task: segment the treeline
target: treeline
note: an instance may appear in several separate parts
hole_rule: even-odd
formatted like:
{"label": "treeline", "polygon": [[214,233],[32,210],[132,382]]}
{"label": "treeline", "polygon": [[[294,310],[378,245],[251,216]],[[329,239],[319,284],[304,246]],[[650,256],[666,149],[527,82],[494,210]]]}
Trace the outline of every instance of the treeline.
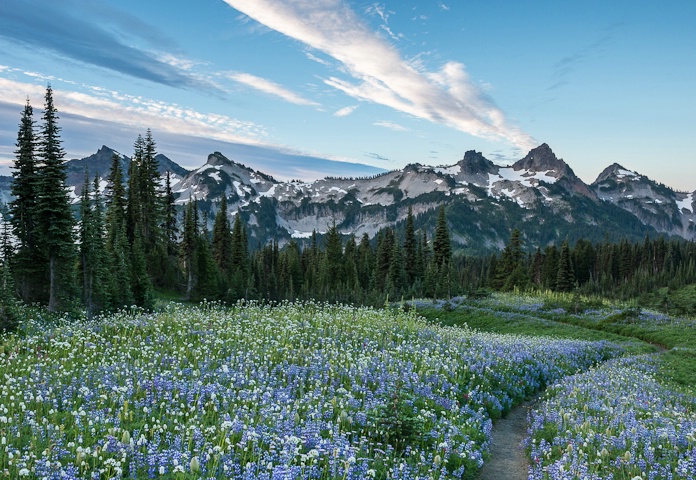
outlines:
{"label": "treeline", "polygon": [[681,239],[651,238],[647,235],[642,242],[630,242],[626,240],[616,243],[606,241],[594,244],[586,240],[579,240],[572,246],[565,240],[560,246],[552,245],[529,253],[524,244],[519,230],[514,230],[507,245],[501,253],[485,257],[462,259],[456,266],[461,282],[471,287],[484,287],[496,290],[547,290],[607,296],[624,299],[651,296],[661,289],[678,289],[696,282],[696,243]]}
{"label": "treeline", "polygon": [[382,305],[389,299],[395,300],[414,297],[447,297],[461,290],[456,284],[451,260],[452,254],[449,230],[444,207],[440,207],[433,239],[428,239],[425,232],[415,233],[413,212],[409,209],[403,233],[391,228],[381,229],[371,241],[366,233],[358,240],[350,235],[344,245],[335,224],[328,229],[320,245],[315,231],[308,246],[303,249],[294,241],[281,249],[276,241],[263,247],[252,253],[250,277],[253,283],[252,297],[275,300],[305,298],[375,305]]}

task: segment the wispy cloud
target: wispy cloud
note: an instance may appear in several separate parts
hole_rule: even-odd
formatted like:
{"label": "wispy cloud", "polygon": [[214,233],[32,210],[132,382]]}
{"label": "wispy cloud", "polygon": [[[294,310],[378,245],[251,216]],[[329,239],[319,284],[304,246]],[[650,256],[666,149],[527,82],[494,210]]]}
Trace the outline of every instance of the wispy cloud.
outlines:
{"label": "wispy cloud", "polygon": [[316,56],[310,52],[305,52],[306,57],[311,60],[321,64],[325,66],[331,66],[330,62],[327,61]]}
{"label": "wispy cloud", "polygon": [[348,106],[340,109],[333,114],[334,116],[339,117],[345,117],[353,113],[359,106],[360,105],[351,105],[353,106]]}
{"label": "wispy cloud", "polygon": [[378,126],[380,126],[391,130],[401,132],[407,132],[411,131],[411,129],[407,127],[403,126],[399,124],[387,121],[381,121],[373,123],[373,125]]}
{"label": "wispy cloud", "polygon": [[595,56],[601,55],[613,38],[615,30],[619,29],[620,23],[609,27],[603,36],[591,44],[584,47],[577,51],[562,58],[553,65],[554,69],[552,80],[554,82],[546,90],[555,90],[570,84],[570,80],[575,70],[581,67],[583,63]]}
{"label": "wispy cloud", "polygon": [[[53,84],[55,101],[60,112],[95,120],[107,120],[116,124],[132,127],[142,130],[156,126],[157,130],[170,133],[185,133],[190,136],[206,138],[229,142],[252,144],[265,144],[267,133],[264,127],[251,122],[243,121],[219,114],[201,112],[175,104],[125,94],[121,92],[86,86],[84,90],[60,88]],[[43,103],[45,87],[41,85],[0,78],[0,102],[21,106],[28,96],[35,107],[40,107]]]}
{"label": "wispy cloud", "polygon": [[393,32],[389,25],[389,18],[394,12],[386,10],[385,4],[375,3],[366,8],[365,11],[366,14],[374,16],[378,16],[382,20],[382,25],[379,27],[388,34],[392,39],[397,41],[400,40],[403,35],[400,34],[398,35]]}
{"label": "wispy cloud", "polygon": [[[131,95],[97,86],[77,85],[57,79],[53,84],[54,99],[62,125],[70,125],[63,130],[62,138],[76,150],[68,153],[86,155],[103,143],[128,145],[136,134],[150,127],[154,130],[160,146],[168,145],[171,159],[190,159],[182,165],[194,166],[212,150],[231,152],[234,158],[274,173],[282,178],[307,178],[306,172],[301,172],[303,167],[311,166],[317,172],[317,178],[325,176],[358,176],[376,173],[380,168],[359,163],[355,159],[326,154],[314,151],[302,151],[272,141],[264,126],[223,115],[203,112],[171,103]],[[27,76],[26,82],[0,77],[0,169],[13,160],[15,128],[26,99],[30,99],[36,110],[42,108],[46,85],[35,83],[35,79],[45,80],[47,76],[34,72],[26,72],[8,67],[13,74]],[[1,145],[9,145],[5,150]]]}
{"label": "wispy cloud", "polygon": [[[0,4],[0,36],[11,42],[32,49],[45,50],[75,60],[172,87],[212,91],[218,91],[213,84],[192,74],[180,66],[160,59],[157,55],[133,46],[134,42],[122,41],[123,34],[148,42],[154,42],[163,47],[171,47],[171,43],[152,33],[153,27],[135,29],[126,25],[133,25],[132,19],[125,18],[126,14],[120,15],[91,7],[89,2],[75,3],[69,0],[58,2],[47,0],[2,0]],[[92,15],[101,15],[102,24],[90,20],[89,15],[84,15],[85,9]],[[114,26],[121,31],[117,34],[110,26]],[[143,27],[142,23],[135,22],[137,26]]]}
{"label": "wispy cloud", "polygon": [[403,59],[399,51],[374,32],[342,0],[258,0],[251,2],[244,0],[225,0],[229,5],[264,25],[332,57],[342,64],[341,71],[348,74],[352,79],[333,77],[325,79],[325,83],[357,99],[384,105],[399,111],[481,137],[505,140],[524,149],[532,147],[536,142],[519,128],[509,123],[503,111],[470,79],[461,63],[449,62],[436,72],[415,68],[411,63]]}
{"label": "wispy cloud", "polygon": [[449,11],[450,9],[451,8],[447,5],[441,2],[439,2],[438,5],[443,11]]}
{"label": "wispy cloud", "polygon": [[390,162],[390,159],[384,156],[377,153],[371,152],[367,153],[363,155],[365,156],[372,159],[377,160],[384,162]]}
{"label": "wispy cloud", "polygon": [[309,100],[299,95],[272,81],[247,73],[242,73],[232,72],[227,74],[227,78],[246,85],[260,91],[280,98],[286,101],[297,105],[312,106],[320,106],[316,102]]}

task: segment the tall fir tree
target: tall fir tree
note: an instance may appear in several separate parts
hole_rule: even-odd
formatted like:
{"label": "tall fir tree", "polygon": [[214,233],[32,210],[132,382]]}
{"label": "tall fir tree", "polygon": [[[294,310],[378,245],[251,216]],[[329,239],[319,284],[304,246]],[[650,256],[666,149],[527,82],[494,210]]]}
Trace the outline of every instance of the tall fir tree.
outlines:
{"label": "tall fir tree", "polygon": [[232,258],[232,235],[228,216],[227,199],[223,195],[219,209],[215,217],[213,228],[212,247],[214,260],[224,277],[229,276]]}
{"label": "tall fir tree", "polygon": [[187,278],[185,294],[187,300],[190,300],[194,294],[197,278],[198,228],[198,217],[197,202],[193,200],[189,200],[184,215],[182,240],[180,246],[180,254],[183,265],[183,269]]}
{"label": "tall fir tree", "polygon": [[134,301],[135,305],[148,310],[152,309],[154,305],[153,287],[147,271],[147,262],[142,240],[142,235],[140,229],[136,229],[135,236],[131,249],[131,283]]}
{"label": "tall fir tree", "polygon": [[171,173],[167,171],[165,179],[165,194],[163,199],[164,207],[164,220],[163,227],[165,241],[167,245],[167,253],[169,257],[175,257],[177,253],[177,238],[178,234],[177,223],[177,213],[174,194],[171,184]]}
{"label": "tall fir tree", "polygon": [[156,153],[156,145],[151,130],[147,129],[142,145],[142,154],[138,172],[138,189],[143,240],[146,255],[150,260],[156,254],[157,246],[162,240],[160,227],[162,210],[159,189],[160,178]]}
{"label": "tall fir tree", "polygon": [[332,225],[328,230],[325,237],[324,254],[321,266],[322,273],[321,278],[322,285],[327,292],[336,292],[341,285],[344,279],[343,251],[342,244],[338,230],[334,221]]}
{"label": "tall fir tree", "polygon": [[219,295],[219,271],[212,254],[209,235],[207,228],[207,218],[204,218],[200,227],[200,232],[196,240],[196,275],[197,281],[193,293],[193,298],[197,300],[210,299],[216,299]]}
{"label": "tall fir tree", "polygon": [[414,282],[417,276],[418,268],[417,250],[418,250],[417,242],[415,233],[413,212],[412,211],[412,207],[409,205],[407,216],[403,248],[405,259],[405,269],[407,281],[411,284]]}
{"label": "tall fir tree", "polygon": [[8,222],[2,221],[2,231],[0,241],[0,333],[12,331],[16,329],[19,321],[19,303],[16,297],[16,291],[11,266],[11,262],[14,251],[10,236],[10,226]]}
{"label": "tall fir tree", "polygon": [[439,210],[434,240],[433,243],[433,260],[437,268],[448,268],[450,261],[452,252],[450,239],[449,228],[447,222],[444,205],[442,205]]}
{"label": "tall fir tree", "polygon": [[130,280],[131,276],[131,250],[127,234],[127,201],[121,165],[121,158],[114,153],[107,183],[106,200],[106,263],[111,273],[109,281],[109,294],[112,308],[134,304]]}
{"label": "tall fir tree", "polygon": [[134,144],[134,153],[131,159],[128,170],[128,184],[126,214],[126,224],[129,243],[132,244],[135,237],[136,230],[140,229],[142,236],[142,207],[143,209],[141,190],[140,172],[142,167],[144,151],[144,140],[139,134]]}
{"label": "tall fir tree", "polygon": [[396,299],[396,297],[402,295],[406,286],[407,277],[404,262],[403,250],[400,243],[394,240],[392,248],[391,257],[388,274],[388,285],[387,289],[392,297]]}
{"label": "tall fir tree", "polygon": [[155,250],[152,261],[154,264],[151,269],[153,279],[157,285],[169,290],[174,290],[179,287],[180,277],[180,272],[178,266],[178,237],[177,212],[174,195],[171,184],[171,173],[167,171],[165,177],[165,187],[163,195],[159,199],[161,204],[160,229],[161,237],[160,241],[155,246]]}
{"label": "tall fir tree", "polygon": [[40,162],[38,173],[38,195],[36,206],[40,236],[39,243],[48,256],[48,273],[49,291],[48,310],[53,311],[69,308],[75,294],[74,260],[76,255],[73,229],[75,222],[72,212],[66,186],[67,175],[64,160],[65,155],[60,137],[60,128],[57,123],[58,117],[53,101],[53,92],[49,84],[46,91],[43,119],[43,124],[40,130],[38,155]]}
{"label": "tall fir tree", "polygon": [[11,192],[14,199],[9,205],[10,216],[14,235],[17,242],[17,250],[14,260],[14,273],[17,277],[20,296],[26,302],[45,301],[45,291],[44,287],[47,282],[46,256],[39,243],[40,235],[37,214],[37,200],[39,195],[38,174],[37,143],[33,117],[33,110],[28,99],[22,114],[18,132],[15,154],[15,160]]}
{"label": "tall fir tree", "polygon": [[232,232],[231,257],[231,267],[230,286],[227,300],[232,302],[247,297],[248,293],[250,267],[249,263],[247,246],[246,231],[241,221],[240,213],[238,212],[235,216]]}
{"label": "tall fir tree", "polygon": [[80,248],[80,266],[82,274],[83,284],[82,293],[87,317],[91,319],[95,313],[111,307],[109,299],[110,270],[106,264],[107,258],[105,249],[104,228],[104,215],[99,188],[99,177],[95,176],[91,197],[88,178],[86,173],[81,200],[81,215],[79,232]]}
{"label": "tall fir tree", "polygon": [[371,273],[374,261],[372,248],[367,233],[364,233],[358,246],[357,257],[357,264],[358,280],[360,285],[363,290],[368,290],[370,286]]}
{"label": "tall fir tree", "polygon": [[556,283],[556,290],[562,292],[568,292],[573,290],[575,281],[574,274],[574,269],[570,252],[570,248],[567,239],[562,243],[558,265],[558,269]]}

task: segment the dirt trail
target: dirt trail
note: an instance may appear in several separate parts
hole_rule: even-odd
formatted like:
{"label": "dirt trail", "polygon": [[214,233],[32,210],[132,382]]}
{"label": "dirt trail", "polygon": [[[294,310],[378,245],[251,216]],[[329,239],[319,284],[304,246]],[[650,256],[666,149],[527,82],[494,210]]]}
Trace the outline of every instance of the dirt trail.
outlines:
{"label": "dirt trail", "polygon": [[493,425],[490,458],[484,465],[477,480],[528,480],[528,462],[522,444],[527,432],[527,413],[537,399],[536,398],[525,402],[513,408],[505,418],[498,419]]}

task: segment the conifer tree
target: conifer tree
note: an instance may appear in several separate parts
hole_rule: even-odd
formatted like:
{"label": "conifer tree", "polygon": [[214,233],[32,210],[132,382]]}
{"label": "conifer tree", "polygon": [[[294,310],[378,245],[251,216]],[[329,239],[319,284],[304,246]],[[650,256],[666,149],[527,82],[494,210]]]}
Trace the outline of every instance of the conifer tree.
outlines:
{"label": "conifer tree", "polygon": [[377,239],[376,261],[373,275],[374,279],[373,283],[376,291],[380,292],[386,289],[391,260],[391,256],[393,252],[393,245],[395,241],[393,229],[387,228],[382,231],[378,232]]}
{"label": "conifer tree", "polygon": [[126,214],[126,225],[128,238],[130,245],[134,241],[136,230],[140,228],[142,236],[142,207],[143,209],[141,190],[140,172],[142,165],[144,152],[144,141],[141,135],[138,135],[134,147],[134,153],[131,159],[128,170],[128,184]]}
{"label": "conifer tree", "polygon": [[532,264],[530,270],[531,281],[538,287],[542,286],[543,276],[543,270],[544,258],[540,248],[538,246],[533,257]]}
{"label": "conifer tree", "polygon": [[198,236],[198,213],[195,201],[189,199],[184,216],[182,242],[181,241],[180,250],[181,256],[187,278],[186,291],[186,299],[190,300],[194,292],[194,288],[196,283],[197,250]]}
{"label": "conifer tree", "polygon": [[412,207],[409,205],[406,224],[403,249],[405,258],[405,265],[406,279],[410,285],[415,281],[417,275],[418,267],[417,253],[418,249],[414,225],[414,221]]}
{"label": "conifer tree", "polygon": [[164,237],[167,247],[167,253],[170,258],[176,257],[177,251],[177,214],[174,195],[171,185],[171,175],[169,171],[167,171],[165,179],[165,195],[163,199],[164,205],[164,221],[163,225]]}
{"label": "conifer tree", "polygon": [[142,240],[142,235],[140,229],[136,229],[133,243],[131,247],[131,261],[132,269],[131,282],[134,301],[135,305],[148,310],[154,307],[154,301],[152,285],[150,278],[147,271],[147,263]]}
{"label": "conifer tree", "polygon": [[106,253],[105,248],[103,211],[99,189],[99,176],[95,177],[93,185],[93,200],[90,196],[90,187],[87,174],[85,178],[81,201],[81,217],[79,233],[80,241],[80,264],[83,282],[83,300],[88,318],[92,318],[93,314],[110,306],[108,296],[110,279],[108,278],[109,270],[106,264]]}
{"label": "conifer tree", "polygon": [[542,270],[542,286],[549,289],[555,289],[556,287],[558,270],[559,255],[557,247],[554,245],[550,245],[545,248],[544,253],[544,264]]}
{"label": "conifer tree", "polygon": [[64,160],[65,153],[61,145],[60,128],[57,123],[58,117],[53,101],[52,89],[49,85],[46,92],[42,127],[40,131],[39,152],[40,165],[38,171],[38,195],[36,205],[41,247],[48,254],[49,288],[48,310],[55,311],[68,307],[74,296],[75,289],[74,276],[75,243],[73,233],[74,220],[67,191],[66,182],[67,175]]}
{"label": "conifer tree", "polygon": [[142,141],[142,154],[138,170],[138,192],[139,196],[142,232],[146,256],[151,259],[155,254],[156,247],[161,240],[160,222],[161,212],[161,201],[158,190],[160,180],[158,164],[156,157],[156,147],[151,130],[147,129],[145,137]]}
{"label": "conifer tree", "polygon": [[46,264],[45,255],[40,248],[36,204],[39,193],[38,178],[38,170],[36,154],[36,137],[34,129],[33,111],[28,98],[20,122],[15,153],[16,157],[15,161],[11,191],[14,199],[9,205],[13,232],[18,244],[16,255],[14,259],[14,272],[18,278],[20,296],[24,301],[31,302],[40,300],[42,287],[46,282]]}
{"label": "conifer tree", "polygon": [[127,202],[121,167],[121,158],[114,153],[107,183],[106,202],[106,237],[105,241],[106,261],[110,272],[109,279],[109,296],[112,308],[116,308],[133,304],[133,298],[130,281],[132,275],[131,268],[131,250],[127,235],[127,223],[126,218]]}
{"label": "conifer tree", "polygon": [[242,224],[239,211],[234,220],[232,235],[231,264],[232,272],[230,282],[230,295],[228,300],[233,301],[243,298],[247,295],[248,291],[249,275],[248,253],[247,248],[246,232]]}
{"label": "conifer tree", "polygon": [[343,250],[341,240],[334,220],[332,226],[327,230],[325,240],[323,266],[322,285],[330,292],[335,292],[342,283],[344,279],[343,270]]}
{"label": "conifer tree", "polygon": [[6,221],[2,221],[2,231],[0,243],[0,333],[12,331],[16,329],[19,319],[19,303],[16,297],[16,291],[11,268],[11,262],[14,252],[10,236],[10,224]]}
{"label": "conifer tree", "polygon": [[224,276],[228,276],[231,268],[232,254],[232,235],[228,216],[227,205],[227,200],[224,195],[214,221],[212,243],[213,256],[218,268]]}
{"label": "conifer tree", "polygon": [[388,286],[387,290],[394,296],[402,294],[406,284],[406,279],[407,279],[405,270],[403,254],[401,246],[398,241],[393,241],[392,251],[390,257],[390,262],[388,276]]}
{"label": "conifer tree", "polygon": [[437,268],[446,267],[449,265],[451,257],[451,247],[449,229],[446,218],[444,205],[442,205],[439,210],[433,246],[434,262]]}
{"label": "conifer tree", "polygon": [[558,270],[556,284],[556,290],[562,292],[568,292],[573,290],[575,281],[574,276],[574,270],[571,257],[569,245],[567,240],[565,240],[562,245],[558,265]]}
{"label": "conifer tree", "polygon": [[343,256],[344,272],[344,279],[346,290],[352,294],[352,296],[349,300],[357,301],[359,296],[360,286],[358,278],[358,271],[357,267],[358,263],[357,257],[358,253],[358,249],[354,235],[351,235],[348,240],[345,247]]}
{"label": "conifer tree", "polygon": [[528,282],[528,278],[524,261],[524,252],[523,252],[521,235],[519,229],[513,229],[509,242],[506,246],[502,253],[500,262],[498,264],[495,284],[497,288],[501,288],[505,290],[511,290],[516,287],[521,288],[525,287]]}
{"label": "conifer tree", "polygon": [[201,222],[201,230],[196,240],[196,274],[197,282],[194,291],[194,298],[199,300],[202,299],[215,299],[219,293],[219,272],[211,251],[211,247],[207,227],[207,218]]}
{"label": "conifer tree", "polygon": [[357,257],[357,262],[358,282],[363,290],[368,290],[370,286],[370,282],[374,259],[372,249],[368,235],[364,233],[358,246]]}

